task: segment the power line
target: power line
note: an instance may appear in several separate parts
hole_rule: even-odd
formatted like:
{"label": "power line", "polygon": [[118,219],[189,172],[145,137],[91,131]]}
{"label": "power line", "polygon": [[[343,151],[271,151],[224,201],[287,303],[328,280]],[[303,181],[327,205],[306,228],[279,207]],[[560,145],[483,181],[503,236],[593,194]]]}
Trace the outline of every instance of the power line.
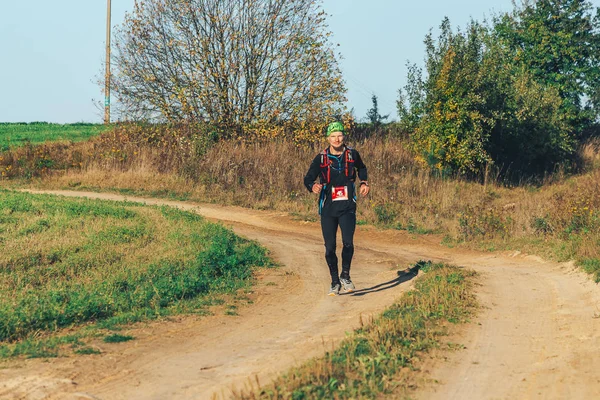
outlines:
{"label": "power line", "polygon": [[109,125],[110,121],[110,81],[111,77],[110,70],[110,51],[111,29],[111,0],[107,0],[107,14],[106,37],[106,67],[105,74],[105,106],[104,123]]}

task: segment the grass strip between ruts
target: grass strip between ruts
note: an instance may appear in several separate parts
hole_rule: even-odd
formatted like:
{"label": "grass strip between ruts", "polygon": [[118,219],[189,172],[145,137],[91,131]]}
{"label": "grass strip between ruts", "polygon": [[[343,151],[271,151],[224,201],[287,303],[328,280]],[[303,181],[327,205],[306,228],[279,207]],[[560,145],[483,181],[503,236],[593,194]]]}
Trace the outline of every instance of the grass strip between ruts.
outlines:
{"label": "grass strip between ruts", "polygon": [[415,281],[415,288],[402,296],[399,300],[371,322],[362,326],[342,341],[336,349],[291,370],[268,386],[236,394],[236,399],[337,399],[378,398],[385,394],[401,398],[406,396],[419,371],[416,362],[419,355],[433,348],[441,347],[440,338],[447,334],[448,323],[465,322],[475,312],[476,301],[472,290],[475,272],[452,266],[421,261],[413,267],[425,273]]}

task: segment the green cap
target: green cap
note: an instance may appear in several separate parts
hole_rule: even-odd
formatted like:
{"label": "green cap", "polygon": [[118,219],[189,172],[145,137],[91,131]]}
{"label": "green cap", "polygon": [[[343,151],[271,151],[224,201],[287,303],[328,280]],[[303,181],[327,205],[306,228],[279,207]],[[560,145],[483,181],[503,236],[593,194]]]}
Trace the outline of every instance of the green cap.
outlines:
{"label": "green cap", "polygon": [[329,124],[327,131],[326,137],[329,137],[331,133],[336,132],[341,132],[345,134],[345,131],[344,126],[341,122],[337,122],[337,121]]}

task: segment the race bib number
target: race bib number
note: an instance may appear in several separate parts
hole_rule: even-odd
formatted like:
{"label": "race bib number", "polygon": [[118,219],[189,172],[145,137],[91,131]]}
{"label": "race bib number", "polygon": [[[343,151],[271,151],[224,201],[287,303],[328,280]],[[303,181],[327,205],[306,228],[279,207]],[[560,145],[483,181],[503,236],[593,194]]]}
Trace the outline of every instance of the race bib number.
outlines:
{"label": "race bib number", "polygon": [[346,186],[341,186],[339,187],[332,187],[332,201],[335,201],[348,200],[348,187]]}

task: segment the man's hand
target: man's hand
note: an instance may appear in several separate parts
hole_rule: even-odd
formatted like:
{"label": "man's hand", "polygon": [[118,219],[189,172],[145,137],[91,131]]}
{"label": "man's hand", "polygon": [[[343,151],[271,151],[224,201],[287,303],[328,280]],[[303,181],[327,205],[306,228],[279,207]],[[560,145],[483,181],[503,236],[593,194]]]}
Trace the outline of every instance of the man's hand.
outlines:
{"label": "man's hand", "polygon": [[314,183],[312,188],[312,192],[318,194],[320,193],[323,187],[323,185],[318,183]]}
{"label": "man's hand", "polygon": [[363,196],[367,196],[370,190],[369,186],[365,184],[361,185],[360,186],[360,194]]}

